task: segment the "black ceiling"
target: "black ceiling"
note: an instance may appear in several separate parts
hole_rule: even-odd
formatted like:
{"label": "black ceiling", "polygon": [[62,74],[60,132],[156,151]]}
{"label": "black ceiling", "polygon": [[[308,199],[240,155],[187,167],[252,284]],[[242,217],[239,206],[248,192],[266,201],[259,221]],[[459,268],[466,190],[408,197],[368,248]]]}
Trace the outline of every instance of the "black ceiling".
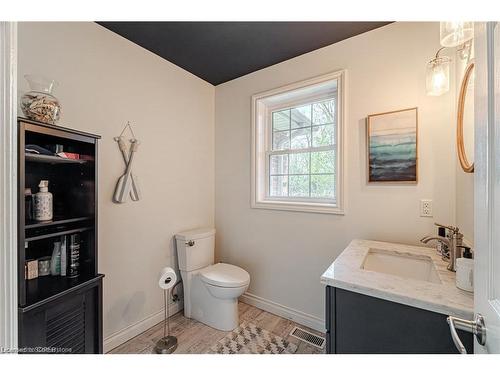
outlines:
{"label": "black ceiling", "polygon": [[212,84],[217,85],[266,67],[385,25],[389,22],[98,22],[99,24],[162,57]]}

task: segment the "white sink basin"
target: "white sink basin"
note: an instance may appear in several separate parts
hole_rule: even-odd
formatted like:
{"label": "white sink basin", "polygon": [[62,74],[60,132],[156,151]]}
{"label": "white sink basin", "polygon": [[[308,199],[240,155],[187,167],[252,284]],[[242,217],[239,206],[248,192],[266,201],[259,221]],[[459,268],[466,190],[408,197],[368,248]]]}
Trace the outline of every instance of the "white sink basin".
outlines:
{"label": "white sink basin", "polygon": [[405,278],[420,280],[435,283],[441,283],[437,271],[431,258],[427,256],[378,249],[374,248],[370,248],[362,264],[361,268],[366,270],[393,275]]}

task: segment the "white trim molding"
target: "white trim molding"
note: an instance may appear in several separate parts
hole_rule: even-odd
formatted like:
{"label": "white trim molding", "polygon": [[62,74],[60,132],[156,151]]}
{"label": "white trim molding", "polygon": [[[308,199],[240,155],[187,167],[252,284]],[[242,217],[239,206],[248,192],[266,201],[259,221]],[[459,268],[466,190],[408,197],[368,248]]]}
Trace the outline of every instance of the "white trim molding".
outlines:
{"label": "white trim molding", "polygon": [[320,332],[325,332],[325,321],[320,318],[300,311],[280,304],[249,293],[244,293],[240,298],[241,302],[251,305],[284,318],[288,319],[297,323],[313,329]]}
{"label": "white trim molding", "polygon": [[[144,332],[164,320],[164,308],[159,311],[151,315],[136,323],[130,325],[104,338],[103,343],[103,352],[108,354],[108,352],[136,336]],[[169,318],[183,309],[183,304],[179,301],[169,305]]]}
{"label": "white trim molding", "polygon": [[[346,70],[341,70],[254,95],[252,97],[252,103],[251,124],[252,128],[251,147],[251,208],[337,214],[341,215],[345,214],[344,166],[345,162],[344,137],[346,118]],[[336,150],[335,181],[335,199],[317,198],[271,197],[268,190],[268,158],[270,154],[289,154],[299,152],[307,152],[332,148]],[[271,151],[271,143],[272,112],[278,110],[329,99],[336,98],[336,107],[335,116],[336,130],[335,144],[331,146],[318,147],[298,150]]]}
{"label": "white trim molding", "polygon": [[0,22],[0,281],[0,352],[6,352],[15,351],[18,345],[17,308],[17,192],[17,66],[17,24],[13,22]]}

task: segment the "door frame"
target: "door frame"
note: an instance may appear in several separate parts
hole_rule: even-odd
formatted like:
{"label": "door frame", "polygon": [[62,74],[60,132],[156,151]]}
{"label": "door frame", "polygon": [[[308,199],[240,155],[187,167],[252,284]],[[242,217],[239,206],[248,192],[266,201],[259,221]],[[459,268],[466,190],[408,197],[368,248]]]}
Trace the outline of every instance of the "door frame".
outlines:
{"label": "door frame", "polygon": [[487,333],[486,346],[481,346],[475,341],[474,353],[500,352],[500,306],[499,291],[500,279],[495,274],[494,264],[498,264],[500,253],[500,233],[496,227],[500,221],[499,210],[500,204],[498,186],[500,161],[497,156],[500,145],[500,133],[496,121],[499,115],[495,113],[495,74],[493,60],[495,50],[494,41],[495,22],[477,22],[475,26],[475,52],[476,56],[475,75],[475,97],[474,101],[475,121],[475,171],[474,193],[475,197],[474,206],[475,237],[474,300],[474,312],[483,315]]}
{"label": "door frame", "polygon": [[17,22],[0,22],[0,279],[2,287],[0,289],[0,352],[14,352],[18,345],[18,338],[17,309],[18,305],[17,276],[17,145]]}

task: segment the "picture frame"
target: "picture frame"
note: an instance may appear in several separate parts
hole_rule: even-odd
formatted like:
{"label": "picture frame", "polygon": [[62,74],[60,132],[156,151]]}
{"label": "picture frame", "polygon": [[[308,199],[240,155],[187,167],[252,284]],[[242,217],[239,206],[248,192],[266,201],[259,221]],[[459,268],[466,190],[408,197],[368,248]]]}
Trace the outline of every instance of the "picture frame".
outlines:
{"label": "picture frame", "polygon": [[368,183],[405,183],[416,184],[418,181],[418,107],[404,109],[368,115],[367,120],[366,144],[367,142],[367,175]]}

